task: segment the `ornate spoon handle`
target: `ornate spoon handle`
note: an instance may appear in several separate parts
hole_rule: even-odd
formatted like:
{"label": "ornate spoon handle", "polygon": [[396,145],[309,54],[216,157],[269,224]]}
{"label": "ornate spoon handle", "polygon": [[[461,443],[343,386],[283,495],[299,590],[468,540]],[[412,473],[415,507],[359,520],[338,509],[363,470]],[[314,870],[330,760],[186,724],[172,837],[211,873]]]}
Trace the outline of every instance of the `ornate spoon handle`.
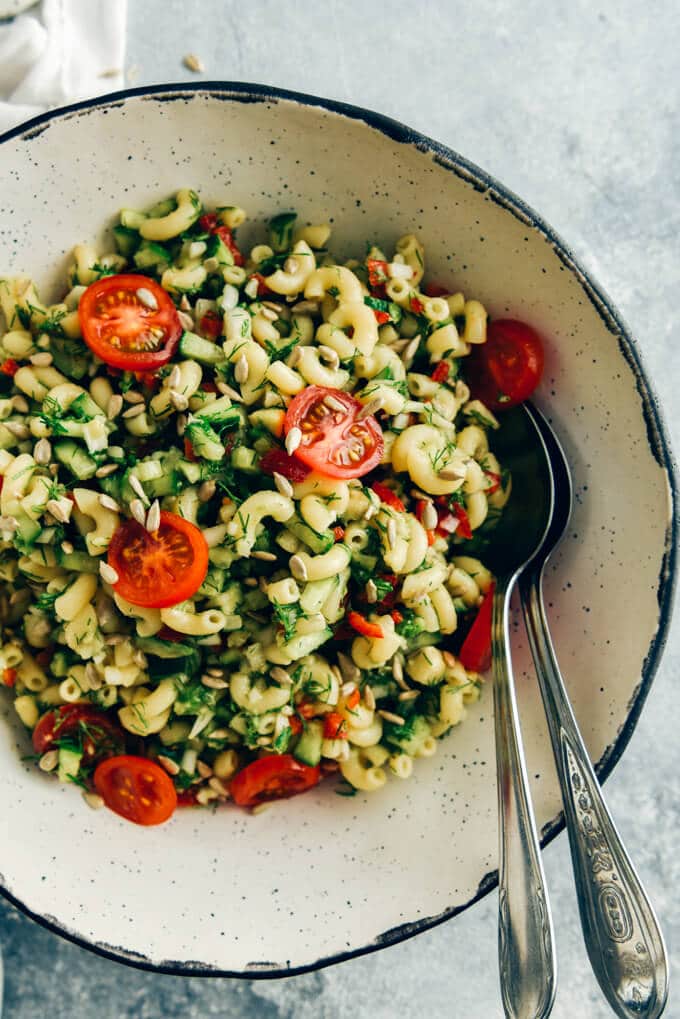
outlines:
{"label": "ornate spoon handle", "polygon": [[577,725],[560,673],[550,636],[542,599],[540,574],[530,569],[519,581],[522,604],[532,653],[544,702],[563,799],[583,932],[587,950],[597,979],[614,1012],[623,1019],[655,1019],[664,1011],[668,989],[668,964],[662,935],[652,908],[609,813]]}
{"label": "ornate spoon handle", "polygon": [[499,961],[502,997],[506,1016],[512,1019],[544,1019],[550,1014],[555,996],[556,969],[551,919],[535,824],[531,804],[517,711],[509,650],[507,612],[509,591],[498,585],[493,603],[492,642],[494,669],[494,704],[499,806],[500,843],[499,890]]}

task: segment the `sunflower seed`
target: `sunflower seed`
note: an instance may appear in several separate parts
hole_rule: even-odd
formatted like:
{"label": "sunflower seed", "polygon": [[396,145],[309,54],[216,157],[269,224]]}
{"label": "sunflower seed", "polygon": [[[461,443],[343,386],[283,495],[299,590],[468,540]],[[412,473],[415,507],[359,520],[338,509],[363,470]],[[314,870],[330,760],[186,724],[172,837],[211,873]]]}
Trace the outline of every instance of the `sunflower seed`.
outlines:
{"label": "sunflower seed", "polygon": [[99,494],[99,502],[101,506],[114,512],[120,512],[120,507],[116,501],[112,497],[105,493]]}
{"label": "sunflower seed", "polygon": [[371,604],[377,603],[378,598],[378,591],[375,582],[370,578],[365,585],[365,590],[367,601]]}
{"label": "sunflower seed", "polygon": [[189,401],[185,395],[178,392],[176,390],[170,389],[169,393],[171,402],[173,406],[177,411],[182,412],[186,411],[189,405]]}
{"label": "sunflower seed", "polygon": [[167,385],[169,389],[176,389],[179,384],[181,380],[181,373],[180,369],[178,365],[174,365],[170,373],[167,378]]}
{"label": "sunflower seed", "polygon": [[198,790],[195,797],[198,804],[205,806],[218,798],[217,793],[213,790],[204,786]]}
{"label": "sunflower seed", "polygon": [[123,397],[119,394],[113,394],[108,401],[106,413],[108,418],[111,420],[115,419],[120,413],[123,407]]}
{"label": "sunflower seed", "polygon": [[210,666],[206,671],[208,675],[215,677],[223,677],[225,672],[223,668],[215,666]]}
{"label": "sunflower seed", "polygon": [[158,303],[156,298],[152,292],[147,288],[141,287],[135,292],[138,299],[143,305],[152,310],[158,310]]}
{"label": "sunflower seed", "polygon": [[438,514],[434,505],[431,501],[427,501],[422,512],[421,522],[423,527],[427,530],[431,530],[437,527],[438,521]]}
{"label": "sunflower seed", "polygon": [[208,688],[213,689],[224,689],[228,687],[229,683],[224,678],[216,677],[205,674],[201,678],[202,684]]}
{"label": "sunflower seed", "polygon": [[324,397],[323,403],[332,410],[344,413],[346,408],[336,397],[331,394]]}
{"label": "sunflower seed", "polygon": [[302,355],[302,350],[300,346],[296,346],[291,353],[288,360],[289,367],[294,368],[298,363]]}
{"label": "sunflower seed", "polygon": [[283,267],[285,273],[290,274],[294,274],[298,271],[299,265],[298,260],[292,257],[290,257],[285,260]]}
{"label": "sunflower seed", "polygon": [[198,498],[200,502],[205,503],[209,501],[214,495],[216,491],[216,482],[213,480],[205,480],[200,486],[198,490]]}
{"label": "sunflower seed", "polygon": [[364,700],[366,707],[370,710],[375,710],[376,706],[376,702],[374,693],[370,685],[366,685],[364,692]]}
{"label": "sunflower seed", "polygon": [[293,488],[289,480],[279,473],[274,471],[273,476],[275,485],[280,494],[289,498],[293,496]]}
{"label": "sunflower seed", "polygon": [[205,71],[205,67],[201,59],[196,54],[190,53],[183,58],[183,65],[189,70],[196,73],[202,73]]}
{"label": "sunflower seed", "polygon": [[405,724],[405,720],[403,717],[388,711],[380,709],[377,713],[386,721],[393,723],[393,724],[402,726]]}
{"label": "sunflower seed", "polygon": [[308,579],[307,569],[304,562],[299,555],[293,555],[289,562],[289,567],[294,578],[302,582],[306,582]]}
{"label": "sunflower seed", "polygon": [[86,804],[93,810],[98,810],[104,807],[104,799],[99,794],[88,791],[83,791],[82,797]]}
{"label": "sunflower seed", "polygon": [[123,394],[123,400],[130,404],[138,404],[144,402],[144,396],[140,392],[133,390],[129,390]]}
{"label": "sunflower seed", "polygon": [[18,439],[22,440],[28,438],[30,434],[28,427],[22,423],[8,420],[3,422],[5,428]]}
{"label": "sunflower seed", "polygon": [[66,541],[66,540],[61,542],[60,548],[64,554],[70,554],[75,550],[73,545],[70,541]]}
{"label": "sunflower seed", "polygon": [[256,550],[251,552],[251,557],[264,561],[272,562],[276,561],[277,557],[275,554],[265,551]]}
{"label": "sunflower seed", "polygon": [[279,316],[278,312],[273,309],[269,307],[263,306],[261,309],[260,314],[266,319],[271,322],[275,321]]}
{"label": "sunflower seed", "polygon": [[302,433],[299,427],[294,426],[288,433],[286,437],[285,443],[286,451],[291,456],[300,445],[302,440]]}
{"label": "sunflower seed", "polygon": [[467,467],[465,464],[452,462],[448,464],[438,472],[438,477],[444,480],[464,480],[467,474]]}
{"label": "sunflower seed", "polygon": [[309,300],[301,300],[292,306],[292,311],[296,313],[314,313],[318,311],[318,302]]}
{"label": "sunflower seed", "polygon": [[349,656],[340,651],[337,656],[339,666],[345,681],[358,683],[361,677],[360,670]]}
{"label": "sunflower seed", "polygon": [[130,474],[128,479],[130,486],[139,498],[144,502],[148,502],[148,499],[144,490],[142,484],[136,475]]}
{"label": "sunflower seed", "polygon": [[51,365],[53,361],[52,354],[46,351],[31,355],[28,360],[36,367],[46,367]]}
{"label": "sunflower seed", "polygon": [[59,751],[54,749],[48,751],[41,756],[38,763],[39,768],[43,771],[49,772],[55,769],[58,763],[59,757]]}
{"label": "sunflower seed", "polygon": [[236,362],[234,370],[234,377],[237,383],[241,385],[247,381],[249,374],[249,365],[245,354],[241,354]]}
{"label": "sunflower seed", "polygon": [[122,417],[125,419],[131,419],[145,413],[146,407],[144,403],[138,403],[133,405],[123,412]]}
{"label": "sunflower seed", "polygon": [[99,573],[102,579],[108,584],[113,585],[117,583],[119,579],[117,571],[106,562],[102,560],[99,564]]}
{"label": "sunflower seed", "polygon": [[455,655],[448,651],[444,651],[443,654],[444,661],[446,666],[450,668],[454,668],[458,665]]}
{"label": "sunflower seed", "polygon": [[258,294],[259,284],[258,280],[253,276],[247,282],[244,287],[244,292],[248,297],[252,299],[256,298]]}
{"label": "sunflower seed", "polygon": [[339,355],[334,349],[322,344],[318,348],[319,357],[323,360],[328,363],[329,367],[333,369],[338,367],[340,362]]}
{"label": "sunflower seed", "polygon": [[183,294],[180,300],[179,304],[179,308],[183,311],[191,311],[191,305],[187,295]]}
{"label": "sunflower seed", "polygon": [[396,521],[392,518],[390,518],[387,523],[386,534],[387,543],[390,548],[393,549],[397,540],[397,532]]}
{"label": "sunflower seed", "polygon": [[417,690],[408,690],[401,692],[398,696],[398,700],[405,702],[409,701],[414,700],[419,696],[420,692]]}
{"label": "sunflower seed", "polygon": [[259,580],[253,577],[249,577],[245,578],[243,582],[245,586],[253,588],[259,586]]}
{"label": "sunflower seed", "polygon": [[359,411],[355,418],[356,421],[362,420],[374,414],[382,408],[382,399],[379,397],[375,397],[362,407],[361,411]]}
{"label": "sunflower seed", "polygon": [[127,638],[121,634],[108,634],[104,639],[104,643],[109,646],[117,646],[123,643]]}
{"label": "sunflower seed", "polygon": [[224,382],[218,381],[216,384],[219,391],[224,395],[237,402],[242,403],[244,398],[234,389]]}
{"label": "sunflower seed", "polygon": [[228,790],[220,778],[214,776],[209,779],[208,785],[211,789],[216,792],[219,796],[226,797],[229,795]]}
{"label": "sunflower seed", "polygon": [[357,688],[356,683],[352,681],[342,682],[341,689],[342,694],[345,698],[349,697]]}
{"label": "sunflower seed", "polygon": [[33,453],[34,459],[38,464],[43,466],[49,463],[51,458],[52,450],[50,442],[45,438],[40,438],[35,445]]}
{"label": "sunflower seed", "polygon": [[364,514],[362,518],[368,521],[374,516],[375,516],[377,512],[377,508],[372,504],[370,504]]}
{"label": "sunflower seed", "polygon": [[183,436],[185,432],[188,422],[188,417],[184,414],[178,414],[176,418],[176,428],[178,436]]}
{"label": "sunflower seed", "polygon": [[156,759],[166,772],[172,776],[179,774],[180,770],[180,766],[170,758],[164,755],[158,755]]}
{"label": "sunflower seed", "polygon": [[62,499],[53,499],[48,501],[46,505],[46,509],[59,523],[66,523],[69,521],[73,505],[69,499],[64,498]]}
{"label": "sunflower seed", "polygon": [[278,666],[274,666],[270,671],[270,675],[273,680],[283,686],[291,686],[293,682],[292,678],[286,670]]}
{"label": "sunflower seed", "polygon": [[207,739],[211,741],[220,741],[228,739],[230,735],[228,729],[216,729],[206,736]]}
{"label": "sunflower seed", "polygon": [[185,331],[193,331],[195,323],[193,317],[185,311],[179,309],[178,314],[179,321],[182,327]]}
{"label": "sunflower seed", "polygon": [[399,684],[403,683],[403,667],[401,659],[399,657],[395,656],[392,661],[392,673],[395,680]]}
{"label": "sunflower seed", "polygon": [[196,769],[199,775],[203,778],[208,778],[212,777],[213,773],[213,769],[206,763],[200,760],[198,760],[196,764]]}
{"label": "sunflower seed", "polygon": [[402,359],[403,361],[408,362],[412,360],[417,351],[421,341],[420,335],[416,335],[410,342],[403,352]]}
{"label": "sunflower seed", "polygon": [[146,530],[150,533],[155,533],[160,528],[160,506],[157,498],[151,505],[147,513],[145,524]]}
{"label": "sunflower seed", "polygon": [[114,463],[110,463],[99,467],[95,473],[95,477],[101,478],[106,477],[112,474],[119,469],[119,465]]}
{"label": "sunflower seed", "polygon": [[139,499],[133,499],[129,504],[129,509],[132,516],[141,526],[145,526],[146,518],[146,511],[143,502]]}
{"label": "sunflower seed", "polygon": [[28,413],[29,409],[29,405],[27,401],[24,397],[19,395],[14,395],[11,399],[12,408],[20,413]]}
{"label": "sunflower seed", "polygon": [[90,690],[96,690],[101,689],[103,682],[102,677],[93,661],[89,661],[85,667],[85,677]]}

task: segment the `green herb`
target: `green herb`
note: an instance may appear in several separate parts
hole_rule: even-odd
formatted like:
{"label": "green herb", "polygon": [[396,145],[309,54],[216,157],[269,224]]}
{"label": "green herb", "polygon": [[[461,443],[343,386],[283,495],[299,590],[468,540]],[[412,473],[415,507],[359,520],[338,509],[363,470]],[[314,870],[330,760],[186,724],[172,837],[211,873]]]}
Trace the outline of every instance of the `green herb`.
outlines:
{"label": "green herb", "polygon": [[292,638],[296,631],[296,626],[297,620],[305,615],[298,603],[286,605],[274,601],[272,605],[276,619],[283,628],[286,642]]}
{"label": "green herb", "polygon": [[408,641],[412,640],[422,632],[423,628],[420,618],[410,609],[400,609],[403,618],[401,622],[395,625],[395,631]]}

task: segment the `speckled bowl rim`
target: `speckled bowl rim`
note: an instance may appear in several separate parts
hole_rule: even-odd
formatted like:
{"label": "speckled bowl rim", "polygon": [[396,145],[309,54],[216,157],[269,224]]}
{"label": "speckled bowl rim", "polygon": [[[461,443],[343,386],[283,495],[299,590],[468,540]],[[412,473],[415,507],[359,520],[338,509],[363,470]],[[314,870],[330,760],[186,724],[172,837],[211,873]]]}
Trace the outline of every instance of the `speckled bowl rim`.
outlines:
{"label": "speckled bowl rim", "polygon": [[[55,109],[31,119],[0,135],[0,144],[20,136],[28,141],[40,135],[53,120],[93,109],[121,106],[130,98],[146,97],[159,101],[175,101],[202,95],[224,101],[251,103],[288,101],[312,108],[320,108],[365,124],[399,143],[415,145],[422,153],[431,153],[436,163],[478,189],[524,224],[544,236],[564,265],[577,279],[606,328],[617,337],[620,350],[635,378],[652,455],[667,475],[671,498],[664,553],[659,576],[659,624],[643,663],[641,680],[629,704],[627,717],[615,741],[609,745],[595,766],[600,782],[607,780],[630,740],[658,668],[670,626],[676,582],[676,551],[679,523],[677,470],[658,400],[644,370],[636,342],[607,293],[579,263],[565,242],[540,215],[498,180],[450,148],[397,121],[376,112],[342,102],[265,85],[239,82],[207,81],[195,86],[181,82],[126,89]],[[309,972],[388,947],[437,926],[464,911],[493,890],[498,884],[497,870],[484,876],[472,898],[435,916],[391,928],[366,945],[341,953],[333,954],[301,967],[271,968],[256,965],[241,972],[179,961],[168,961],[156,965],[120,947],[90,941],[30,909],[0,884],[0,893],[15,906],[45,928],[108,959],[150,971],[172,975],[272,979]],[[546,847],[565,827],[562,811],[541,831],[541,846]]]}

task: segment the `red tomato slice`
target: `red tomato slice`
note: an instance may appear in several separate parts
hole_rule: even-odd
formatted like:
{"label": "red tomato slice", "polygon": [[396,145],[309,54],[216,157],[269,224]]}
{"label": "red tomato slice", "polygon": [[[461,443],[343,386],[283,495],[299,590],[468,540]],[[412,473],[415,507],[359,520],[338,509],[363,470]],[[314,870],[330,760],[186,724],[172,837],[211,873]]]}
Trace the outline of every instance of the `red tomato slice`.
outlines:
{"label": "red tomato slice", "polygon": [[144,275],[123,274],[104,277],[88,286],[80,300],[78,312],[83,338],[94,354],[113,367],[140,372],[152,371],[166,364],[173,356],[183,331],[176,309],[168,293],[156,282]]}
{"label": "red tomato slice", "polygon": [[310,472],[309,468],[295,457],[289,455],[283,450],[276,448],[268,451],[260,460],[260,467],[265,473],[270,474],[278,473],[294,483],[303,482]]}
{"label": "red tomato slice", "polygon": [[544,365],[544,352],[542,340],[536,331],[526,324],[519,321],[509,319],[492,321],[488,326],[486,343],[475,346],[467,362],[469,383],[474,395],[493,410],[501,410],[518,404],[529,398],[540,382]]}
{"label": "red tomato slice", "polygon": [[301,443],[295,451],[295,457],[317,472],[329,477],[348,479],[363,476],[380,462],[384,448],[381,428],[373,416],[357,419],[363,409],[362,404],[348,393],[331,388],[310,386],[297,395],[288,406],[284,423],[284,431],[286,435],[295,427],[300,429],[302,436]]}
{"label": "red tomato slice", "polygon": [[493,597],[496,583],[493,583],[484,598],[473,623],[462,646],[458,657],[466,669],[475,672],[483,672],[489,670],[491,663],[491,632]]}
{"label": "red tomato slice", "polygon": [[126,819],[140,825],[148,826],[163,823],[171,816],[177,805],[177,794],[171,778],[158,764],[146,758],[124,755],[109,758],[99,764],[94,772],[94,784],[97,791],[102,797],[107,807]]}
{"label": "red tomato slice", "polygon": [[319,766],[311,767],[298,761],[291,755],[268,755],[253,762],[237,773],[230,783],[230,791],[232,799],[238,806],[251,807],[270,800],[290,797],[303,792],[317,784],[321,778]]}
{"label": "red tomato slice", "polygon": [[11,377],[13,377],[19,369],[19,365],[13,358],[7,358],[0,366],[0,372]]}
{"label": "red tomato slice", "polygon": [[405,505],[395,492],[387,486],[379,482],[374,482],[371,486],[372,489],[382,502],[399,512],[405,512]]}
{"label": "red tomato slice", "polygon": [[371,622],[362,615],[355,611],[348,612],[347,621],[351,627],[363,636],[380,639],[384,637],[383,631],[379,624]]}
{"label": "red tomato slice", "polygon": [[440,383],[444,382],[448,378],[450,371],[450,367],[448,363],[444,361],[439,361],[433,371],[431,377],[434,382]]}
{"label": "red tomato slice", "polygon": [[35,753],[42,754],[51,749],[63,739],[82,743],[84,763],[89,763],[103,756],[119,753],[123,749],[125,742],[124,734],[117,722],[110,718],[101,710],[87,703],[74,703],[60,706],[43,714],[33,730],[32,741]]}
{"label": "red tomato slice", "polygon": [[343,715],[338,712],[331,712],[324,716],[324,723],[323,734],[325,739],[348,739],[349,735],[348,729]]}
{"label": "red tomato slice", "polygon": [[159,529],[152,534],[134,520],[128,520],[119,526],[112,537],[108,552],[108,563],[117,572],[119,579],[113,587],[121,597],[135,605],[160,608],[174,605],[191,597],[199,588],[206,576],[208,565],[208,546],[199,528],[176,514],[161,511]]}

